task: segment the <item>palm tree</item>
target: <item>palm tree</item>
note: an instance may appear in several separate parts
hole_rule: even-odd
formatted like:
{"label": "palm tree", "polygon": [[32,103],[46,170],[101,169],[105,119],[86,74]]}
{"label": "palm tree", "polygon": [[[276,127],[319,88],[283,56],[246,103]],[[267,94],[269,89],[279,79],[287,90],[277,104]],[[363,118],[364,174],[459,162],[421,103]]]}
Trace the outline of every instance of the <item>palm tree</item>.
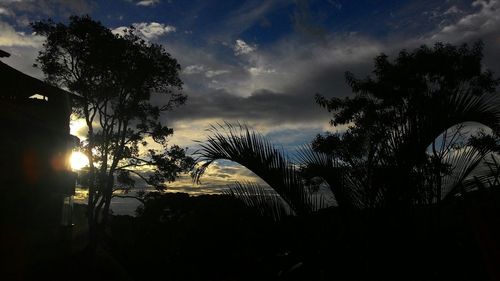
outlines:
{"label": "palm tree", "polygon": [[247,168],[258,176],[270,186],[274,192],[266,191],[265,187],[256,184],[239,182],[231,187],[230,194],[237,195],[253,206],[264,206],[263,202],[267,202],[273,206],[269,209],[278,215],[271,215],[276,218],[284,213],[305,214],[312,212],[323,206],[322,200],[306,187],[296,167],[288,158],[282,150],[275,147],[259,133],[252,131],[245,125],[240,124],[234,125],[226,123],[222,125],[212,126],[210,130],[211,134],[205,142],[200,143],[201,148],[196,153],[199,166],[194,173],[194,179],[198,182],[208,166],[217,160],[229,160],[237,163]]}

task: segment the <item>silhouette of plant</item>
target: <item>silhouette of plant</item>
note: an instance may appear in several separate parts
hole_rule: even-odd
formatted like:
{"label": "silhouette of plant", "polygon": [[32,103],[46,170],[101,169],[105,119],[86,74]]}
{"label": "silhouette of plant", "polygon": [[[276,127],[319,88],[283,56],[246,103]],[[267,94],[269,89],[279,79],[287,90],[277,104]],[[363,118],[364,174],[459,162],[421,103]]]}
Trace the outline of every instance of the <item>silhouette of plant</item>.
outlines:
{"label": "silhouette of plant", "polygon": [[471,145],[482,148],[485,151],[492,151],[477,165],[474,172],[471,177],[467,178],[461,186],[452,192],[460,195],[465,192],[476,189],[497,188],[500,186],[500,164],[498,158],[500,150],[500,140],[481,131],[477,136],[473,136],[470,141]]}
{"label": "silhouette of plant", "polygon": [[461,147],[445,141],[438,150],[435,144],[446,134],[457,134],[456,140],[463,140],[465,135],[461,133],[461,124],[475,122],[490,128],[495,136],[500,132],[500,101],[495,91],[500,82],[491,72],[482,70],[482,43],[478,42],[471,47],[464,45],[457,47],[448,44],[436,43],[432,49],[424,45],[412,52],[402,50],[393,63],[383,54],[375,58],[374,78],[356,79],[352,73],[346,72],[346,79],[355,94],[353,97],[327,99],[317,94],[316,101],[333,114],[332,125],[349,125],[349,129],[342,134],[318,135],[313,144],[314,149],[337,158],[348,166],[351,174],[357,181],[356,190],[361,192],[365,207],[382,206],[393,207],[440,201],[443,196],[443,176],[446,183],[447,194],[463,181],[490,150],[486,147],[471,146],[466,144]]}
{"label": "silhouette of plant", "polygon": [[256,183],[250,182],[237,182],[228,186],[227,190],[222,193],[240,199],[248,206],[253,208],[258,211],[261,216],[269,217],[276,221],[278,221],[284,217],[293,214],[293,211],[285,201],[272,189],[264,187]]}
{"label": "silhouette of plant", "polygon": [[[200,142],[201,148],[194,154],[198,156],[196,160],[200,165],[194,172],[194,180],[198,182],[206,170],[214,161],[223,159],[235,162],[249,169],[267,183],[276,193],[266,191],[264,187],[256,184],[238,182],[230,189],[229,193],[240,197],[251,206],[262,206],[272,212],[262,211],[275,218],[287,212],[288,207],[296,214],[307,214],[323,206],[321,198],[317,198],[314,193],[305,186],[301,176],[295,165],[290,161],[283,151],[274,147],[271,143],[258,133],[249,130],[247,126],[242,124],[234,125],[225,122],[225,125],[211,126],[210,133],[205,142]],[[272,206],[264,206],[268,204]]]}
{"label": "silhouette of plant", "polygon": [[[141,180],[159,190],[166,189],[165,182],[174,181],[180,173],[190,170],[193,163],[191,157],[186,157],[184,148],[174,145],[168,145],[167,138],[173,134],[173,129],[169,128],[161,123],[162,114],[177,106],[183,105],[187,97],[181,92],[182,82],[179,77],[180,65],[166,51],[163,46],[146,42],[137,35],[133,27],[126,31],[124,35],[116,35],[100,23],[87,16],[71,16],[68,24],[45,21],[32,23],[33,30],[38,34],[46,37],[44,45],[38,56],[37,61],[44,73],[48,82],[67,88],[76,95],[73,99],[75,114],[86,121],[88,132],[87,137],[82,146],[89,159],[88,174],[85,178],[89,188],[88,212],[91,240],[95,245],[97,234],[102,233],[107,222],[111,199],[117,195],[115,191],[127,191],[133,188],[136,180]],[[163,100],[163,104],[152,104],[151,99],[158,96]],[[153,149],[147,146],[150,141],[156,143],[160,149]]]}
{"label": "silhouette of plant", "polygon": [[307,145],[300,148],[296,155],[300,169],[300,174],[306,185],[313,189],[317,189],[325,182],[331,191],[335,199],[337,205],[348,209],[361,208],[363,204],[361,196],[362,186],[359,186],[352,169],[348,165],[332,155],[316,151],[312,145]]}

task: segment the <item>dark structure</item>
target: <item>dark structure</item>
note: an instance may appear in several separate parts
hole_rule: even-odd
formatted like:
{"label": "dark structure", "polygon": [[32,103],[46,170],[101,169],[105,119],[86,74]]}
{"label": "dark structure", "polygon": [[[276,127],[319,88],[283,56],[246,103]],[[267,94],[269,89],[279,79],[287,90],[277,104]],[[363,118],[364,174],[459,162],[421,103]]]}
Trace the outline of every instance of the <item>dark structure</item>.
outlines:
{"label": "dark structure", "polygon": [[[71,208],[75,185],[75,175],[70,168],[69,158],[73,147],[78,143],[78,139],[70,134],[71,94],[27,75],[5,64],[0,61],[0,116],[2,124],[2,131],[0,141],[0,222],[2,227],[1,242],[7,251],[2,250],[2,259],[9,259],[10,263],[27,265],[38,260],[37,255],[44,258],[59,255],[62,243],[67,236],[67,228],[71,226]],[[8,53],[0,51],[0,57],[9,57]],[[12,259],[13,255],[22,255],[18,261]]]}

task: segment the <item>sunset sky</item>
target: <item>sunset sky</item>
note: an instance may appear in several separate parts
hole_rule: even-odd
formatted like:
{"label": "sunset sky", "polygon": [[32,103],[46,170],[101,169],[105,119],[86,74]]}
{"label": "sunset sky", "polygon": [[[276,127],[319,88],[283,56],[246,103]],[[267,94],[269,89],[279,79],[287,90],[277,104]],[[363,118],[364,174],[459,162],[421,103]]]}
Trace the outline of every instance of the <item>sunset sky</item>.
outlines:
{"label": "sunset sky", "polygon": [[[318,133],[328,130],[343,130],[328,127],[329,115],[314,103],[314,95],[318,93],[328,96],[347,96],[350,92],[344,81],[344,72],[348,70],[360,76],[368,75],[372,69],[374,57],[382,52],[393,55],[402,48],[412,49],[422,44],[432,44],[437,41],[457,44],[482,39],[485,44],[484,66],[500,75],[500,0],[480,1],[442,0],[387,1],[377,0],[268,1],[150,0],[137,1],[127,0],[0,0],[0,48],[12,54],[2,61],[26,73],[39,78],[44,77],[40,71],[32,66],[44,39],[32,33],[29,27],[30,22],[51,17],[56,21],[64,21],[72,14],[88,14],[117,33],[131,25],[135,26],[147,41],[163,44],[182,66],[181,76],[188,99],[187,105],[170,113],[165,120],[176,132],[170,142],[195,149],[194,140],[203,140],[209,125],[223,121],[247,123],[290,152],[298,145],[307,143]],[[187,178],[173,185],[172,190],[199,192],[210,192],[236,179],[254,179],[251,174],[237,166],[221,163],[211,168],[203,186],[193,186]]]}

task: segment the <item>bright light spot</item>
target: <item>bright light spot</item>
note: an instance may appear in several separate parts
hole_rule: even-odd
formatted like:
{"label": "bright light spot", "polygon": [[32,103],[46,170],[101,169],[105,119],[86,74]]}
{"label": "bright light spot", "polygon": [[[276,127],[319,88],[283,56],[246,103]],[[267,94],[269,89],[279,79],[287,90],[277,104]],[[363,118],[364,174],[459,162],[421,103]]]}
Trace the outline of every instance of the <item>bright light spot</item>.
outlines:
{"label": "bright light spot", "polygon": [[73,151],[70,158],[70,164],[72,169],[75,170],[79,170],[86,166],[88,166],[89,162],[89,161],[86,155],[81,152],[77,151]]}

